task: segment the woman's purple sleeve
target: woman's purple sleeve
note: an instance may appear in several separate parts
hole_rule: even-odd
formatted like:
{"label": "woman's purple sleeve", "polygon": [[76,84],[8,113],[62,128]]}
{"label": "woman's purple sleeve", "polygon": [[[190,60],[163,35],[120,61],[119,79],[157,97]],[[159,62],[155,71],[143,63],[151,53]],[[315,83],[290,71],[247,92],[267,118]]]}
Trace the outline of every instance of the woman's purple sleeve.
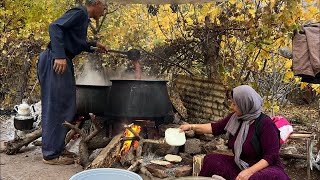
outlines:
{"label": "woman's purple sleeve", "polygon": [[269,117],[268,117],[264,119],[262,128],[261,129],[261,133],[260,140],[261,146],[263,150],[263,159],[265,159],[268,163],[270,165],[274,165],[278,160],[279,162],[279,150],[280,148],[278,131],[277,127],[275,125]]}
{"label": "woman's purple sleeve", "polygon": [[229,120],[233,113],[230,114],[226,117],[225,118],[220,120],[216,122],[212,122],[211,124],[212,130],[212,134],[216,136],[217,135],[225,134],[227,132],[224,129]]}

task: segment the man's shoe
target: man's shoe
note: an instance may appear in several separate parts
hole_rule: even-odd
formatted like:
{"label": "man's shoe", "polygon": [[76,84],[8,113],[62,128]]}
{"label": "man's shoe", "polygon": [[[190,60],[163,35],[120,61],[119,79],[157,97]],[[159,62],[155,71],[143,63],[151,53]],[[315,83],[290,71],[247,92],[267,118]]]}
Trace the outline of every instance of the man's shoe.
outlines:
{"label": "man's shoe", "polygon": [[67,150],[64,150],[61,155],[66,157],[75,158],[77,157],[77,154],[74,153]]}
{"label": "man's shoe", "polygon": [[43,163],[53,165],[67,165],[74,164],[74,158],[64,156],[60,156],[54,159],[47,160],[43,159]]}

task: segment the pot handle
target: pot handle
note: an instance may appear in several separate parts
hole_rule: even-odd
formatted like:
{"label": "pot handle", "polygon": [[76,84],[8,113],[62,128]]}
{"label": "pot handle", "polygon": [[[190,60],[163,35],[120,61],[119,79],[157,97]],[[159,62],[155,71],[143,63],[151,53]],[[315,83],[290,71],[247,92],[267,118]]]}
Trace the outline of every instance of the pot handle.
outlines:
{"label": "pot handle", "polygon": [[33,121],[34,122],[36,122],[38,119],[38,115],[39,117],[38,113],[36,116],[35,114],[35,117]]}
{"label": "pot handle", "polygon": [[15,111],[18,112],[18,105],[15,105],[14,108]]}
{"label": "pot handle", "polygon": [[35,109],[34,105],[32,105],[30,106],[33,111],[34,114],[36,112]]}

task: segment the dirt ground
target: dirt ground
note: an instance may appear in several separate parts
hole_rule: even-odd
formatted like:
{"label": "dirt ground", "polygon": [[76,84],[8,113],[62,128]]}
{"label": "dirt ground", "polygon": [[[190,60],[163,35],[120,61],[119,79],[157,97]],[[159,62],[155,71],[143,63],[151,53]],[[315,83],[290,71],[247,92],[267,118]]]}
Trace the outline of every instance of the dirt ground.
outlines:
{"label": "dirt ground", "polygon": [[[57,166],[47,165],[42,163],[41,147],[37,147],[30,144],[27,148],[22,149],[21,153],[14,155],[7,155],[3,153],[0,154],[0,180],[40,180],[44,179],[49,180],[68,180],[70,177],[78,172],[82,171],[82,168],[78,165]],[[320,124],[318,124],[319,117],[317,110],[311,106],[308,105],[304,106],[290,106],[279,114],[285,115],[288,119],[292,119],[296,123],[300,125],[304,130],[315,132]],[[292,180],[302,180],[307,179],[306,161],[293,159],[289,160],[284,160],[285,168],[286,172]],[[13,125],[8,121],[8,117],[1,116],[0,119],[1,126],[0,139],[3,141],[8,138],[12,138],[12,129],[8,128],[8,126]],[[314,169],[311,173],[311,179],[316,180],[320,179],[320,171]],[[148,180],[145,176],[143,176],[143,179]]]}
{"label": "dirt ground", "polygon": [[24,149],[25,152],[14,155],[7,155],[3,153],[1,154],[0,163],[0,174],[1,180],[45,180],[43,179],[50,180],[68,180],[70,177],[78,172],[82,171],[82,168],[78,165],[55,166],[42,163],[42,156],[40,147],[32,147],[34,148]]}
{"label": "dirt ground", "polygon": [[[23,152],[15,155],[0,154],[0,179],[3,180],[64,180],[68,180],[70,177],[78,172],[82,171],[82,168],[78,165],[72,165],[56,166],[44,164],[42,162],[41,148],[37,147],[25,149],[24,148]],[[302,180],[306,179],[307,172],[305,168],[298,169],[294,166],[290,166],[290,162],[286,167],[286,171],[292,180]],[[320,180],[320,171],[315,170],[311,172],[311,180]],[[143,179],[148,180],[150,179],[143,176]]]}

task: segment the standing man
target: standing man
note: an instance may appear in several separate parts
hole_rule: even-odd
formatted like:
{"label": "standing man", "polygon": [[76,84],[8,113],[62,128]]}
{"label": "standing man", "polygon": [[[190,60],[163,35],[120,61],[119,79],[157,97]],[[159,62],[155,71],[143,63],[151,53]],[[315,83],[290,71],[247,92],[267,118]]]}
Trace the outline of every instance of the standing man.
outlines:
{"label": "standing man", "polygon": [[67,151],[64,150],[65,147],[64,140],[68,129],[61,124],[65,121],[71,122],[73,120],[76,110],[76,90],[74,74],[74,69],[72,59],[83,51],[93,52],[90,48],[90,46],[98,47],[99,51],[107,51],[105,46],[97,42],[87,42],[87,29],[91,18],[98,19],[104,14],[105,6],[102,0],[86,0],[85,6],[76,7],[68,11],[55,21],[49,25],[50,42],[46,50],[41,53],[38,62],[38,77],[41,89],[42,113],[42,144],[43,162],[47,164],[58,165],[63,164],[65,165],[74,163],[74,160]]}

